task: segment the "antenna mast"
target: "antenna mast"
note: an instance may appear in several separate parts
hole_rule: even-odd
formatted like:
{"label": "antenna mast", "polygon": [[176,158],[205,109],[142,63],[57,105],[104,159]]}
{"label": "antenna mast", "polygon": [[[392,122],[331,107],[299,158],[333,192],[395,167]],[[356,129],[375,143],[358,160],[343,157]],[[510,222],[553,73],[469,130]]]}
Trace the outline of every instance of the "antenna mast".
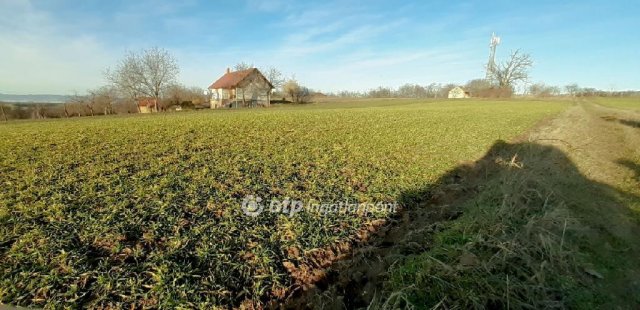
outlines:
{"label": "antenna mast", "polygon": [[492,34],[489,47],[490,47],[490,55],[489,60],[487,66],[486,75],[485,79],[489,80],[492,72],[495,67],[495,57],[496,49],[497,45],[499,45],[501,41],[500,37],[497,37],[494,32]]}

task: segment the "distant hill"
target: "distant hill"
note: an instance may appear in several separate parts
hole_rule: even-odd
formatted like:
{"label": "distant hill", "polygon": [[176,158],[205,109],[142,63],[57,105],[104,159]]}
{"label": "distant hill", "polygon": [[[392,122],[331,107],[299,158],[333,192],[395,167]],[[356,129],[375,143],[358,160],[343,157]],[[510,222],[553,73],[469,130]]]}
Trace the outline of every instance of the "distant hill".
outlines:
{"label": "distant hill", "polygon": [[31,103],[29,102],[38,103],[60,103],[64,102],[68,100],[70,96],[63,95],[41,94],[16,95],[8,94],[4,94],[0,93],[0,101],[6,102],[23,103]]}

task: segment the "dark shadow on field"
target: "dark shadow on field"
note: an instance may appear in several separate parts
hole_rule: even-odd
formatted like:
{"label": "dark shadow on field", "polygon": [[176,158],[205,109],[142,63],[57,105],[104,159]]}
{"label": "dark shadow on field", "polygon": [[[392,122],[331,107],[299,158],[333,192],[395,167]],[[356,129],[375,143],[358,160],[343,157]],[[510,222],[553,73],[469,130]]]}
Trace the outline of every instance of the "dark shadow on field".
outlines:
{"label": "dark shadow on field", "polygon": [[619,120],[620,123],[628,126],[636,128],[640,128],[640,121],[630,120]]}
{"label": "dark shadow on field", "polygon": [[640,121],[629,119],[621,119],[614,116],[603,116],[602,119],[608,121],[616,121],[621,124],[631,127],[636,128],[640,128]]}
{"label": "dark shadow on field", "polygon": [[[621,204],[616,196],[640,201],[640,197],[622,193],[610,186],[592,181],[582,175],[572,161],[558,148],[531,142],[513,143],[497,141],[481,159],[475,162],[462,164],[440,177],[436,182],[417,189],[403,192],[398,200],[406,208],[391,220],[389,224],[377,230],[365,244],[355,244],[350,258],[335,263],[326,270],[326,277],[309,289],[289,299],[285,308],[323,308],[332,309],[383,308],[384,297],[392,293],[382,284],[389,280],[389,268],[396,268],[409,258],[418,256],[449,242],[465,247],[464,240],[435,240],[434,236],[446,230],[466,213],[483,213],[479,208],[486,208],[487,212],[500,212],[497,225],[514,225],[515,231],[525,230],[530,218],[541,217],[546,210],[549,197],[542,193],[551,193],[557,205],[565,206],[578,220],[581,228],[566,236],[585,243],[571,246],[597,251],[593,255],[604,261],[603,265],[620,263],[610,255],[624,250],[623,257],[637,257],[640,252],[640,230],[637,224],[627,219],[639,216]],[[456,305],[455,299],[474,298],[474,294],[485,295],[486,299],[475,298],[476,306],[487,308],[508,308],[508,298],[487,297],[491,294],[476,282],[461,278],[441,288],[436,277],[446,276],[455,271],[460,261],[437,261],[447,269],[440,275],[423,274],[423,278],[434,277],[433,287],[425,287],[413,282],[403,296],[421,304],[413,304],[419,308],[430,308],[440,302],[441,309]],[[581,297],[567,296],[556,287],[541,292],[535,287],[543,287],[544,283],[532,285],[535,294],[518,287],[511,288],[511,306],[516,308],[517,294],[528,294],[539,299],[521,307],[565,307],[568,302]],[[640,275],[640,266],[636,259],[617,266],[621,270],[598,270],[607,277],[630,280]],[[617,294],[608,298],[625,300],[624,296],[640,296],[640,285],[637,281],[609,280],[617,288],[610,290]],[[530,264],[546,265],[544,255],[526,263],[516,255],[505,259],[518,270],[525,269]],[[516,270],[495,268],[490,272],[480,271],[474,275],[488,279],[506,275],[518,276]],[[595,278],[581,270],[576,275],[578,283],[590,283]],[[487,256],[478,256],[479,260],[498,255],[500,248],[487,247]],[[638,165],[627,162],[619,162],[639,173]],[[640,306],[640,300],[627,300],[625,305]],[[532,281],[537,275],[531,274],[529,279],[523,277],[522,282]],[[504,204],[508,197],[514,204],[505,208]],[[494,206],[487,202],[487,197],[494,198]],[[465,292],[455,296],[455,287]],[[626,274],[625,268],[632,270]],[[559,234],[563,234],[561,226]]]}
{"label": "dark shadow on field", "polygon": [[[539,217],[557,205],[566,205],[585,229],[572,229],[568,234],[568,240],[579,240],[577,247],[585,249],[602,261],[590,268],[591,274],[579,273],[576,280],[582,283],[605,281],[611,287],[609,298],[624,304],[607,308],[640,308],[640,263],[637,259],[640,254],[640,230],[631,218],[638,218],[637,212],[629,210],[618,200],[640,201],[640,197],[623,193],[608,185],[595,182],[583,176],[570,159],[558,148],[529,142],[509,143],[499,141],[477,162],[461,164],[430,184],[401,193],[397,200],[407,207],[385,225],[369,230],[367,242],[351,242],[343,253],[349,253],[349,258],[335,262],[327,269],[309,262],[310,274],[317,270],[323,276],[316,282],[304,284],[306,292],[283,267],[281,275],[292,287],[277,300],[269,290],[257,292],[247,304],[260,306],[270,302],[276,307],[303,308],[349,309],[367,307],[389,293],[384,285],[389,278],[389,270],[401,266],[410,258],[419,256],[443,246],[466,247],[473,240],[457,234],[436,240],[437,235],[452,229],[453,225],[485,210],[486,215],[495,220],[486,229],[511,232],[526,231],[529,218]],[[170,244],[167,239],[144,236],[140,222],[162,223],[161,229],[173,230],[172,221],[163,222],[169,217],[190,219],[195,209],[186,213],[182,206],[176,206],[165,213],[147,212],[141,220],[133,219],[124,207],[120,209],[121,219],[131,220],[117,225],[123,234],[106,235],[98,240],[83,241],[75,230],[73,222],[53,221],[39,215],[16,218],[28,224],[34,236],[61,236],[56,247],[77,253],[76,266],[88,272],[102,268],[101,273],[128,268],[128,275],[143,276],[154,259],[167,264],[167,276],[177,275],[161,286],[170,289],[179,285],[199,286],[199,278],[181,276],[209,274],[214,267],[225,266],[214,258],[198,260],[193,250],[176,249],[159,257],[149,255],[154,248],[163,253]],[[478,297],[483,308],[507,308],[500,292],[512,292],[511,307],[524,292],[515,283],[536,280],[531,289],[535,294],[530,308],[561,308],[570,296],[552,286],[548,290],[538,291],[543,286],[534,275],[522,276],[521,270],[528,266],[554,267],[554,261],[546,263],[547,253],[540,254],[535,250],[509,248],[510,254],[497,260],[508,264],[484,269],[476,268],[472,278],[454,278],[463,256],[438,258],[445,270],[438,277],[447,279],[451,286],[439,287],[416,283],[413,288],[420,292],[432,292],[434,300],[419,296],[406,295],[417,305],[427,307],[445,299],[445,304],[469,296]],[[127,299],[114,293],[118,289],[103,285],[110,279],[80,275],[74,282],[56,278],[58,299],[52,299],[51,295],[38,295],[38,288],[18,283],[32,277],[29,273],[16,271],[42,268],[39,262],[26,256],[7,255],[20,239],[0,233],[0,280],[9,288],[0,295],[0,303],[71,308],[106,307],[112,303],[130,304],[132,308],[143,308],[144,302],[156,302],[147,308],[158,308],[158,302],[173,302],[172,297],[147,295],[157,299],[144,301],[140,295]],[[229,278],[247,279],[229,286],[220,303],[230,307],[240,307],[247,296],[241,293],[261,278],[247,276],[237,269],[230,270]],[[475,253],[480,262],[495,255],[512,240],[500,240],[500,244],[484,244],[483,253]],[[12,227],[13,217],[0,216],[0,229]],[[637,177],[640,171],[637,163],[622,160],[617,162],[635,171]],[[509,289],[503,289],[502,275],[512,275]],[[192,299],[212,297],[212,292],[200,292],[198,296],[185,296]],[[238,253],[246,248],[246,243],[232,243]],[[545,206],[549,191],[555,197],[547,210]],[[483,281],[491,285],[480,286],[481,280],[497,278],[499,282]],[[136,288],[153,287],[151,282],[141,282]],[[467,256],[465,264],[474,264],[474,258]],[[406,276],[413,276],[422,272],[418,268]],[[490,287],[496,295],[486,298]],[[77,292],[78,298],[64,299]],[[453,295],[462,291],[470,295]],[[246,265],[248,271],[256,265]],[[575,245],[567,240],[566,246]],[[325,255],[332,258],[341,255]]]}
{"label": "dark shadow on field", "polygon": [[640,181],[640,165],[630,160],[626,159],[619,159],[616,163],[629,169],[634,172],[635,176],[635,178],[639,183]]}

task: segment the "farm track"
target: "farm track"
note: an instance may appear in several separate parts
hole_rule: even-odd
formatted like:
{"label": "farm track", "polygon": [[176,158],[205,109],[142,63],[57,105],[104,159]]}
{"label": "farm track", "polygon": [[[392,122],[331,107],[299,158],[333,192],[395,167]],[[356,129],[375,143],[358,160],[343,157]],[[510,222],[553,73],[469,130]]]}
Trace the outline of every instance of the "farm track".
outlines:
{"label": "farm track", "polygon": [[[524,142],[559,149],[576,162],[576,166],[586,177],[610,186],[623,185],[635,177],[636,183],[630,186],[640,185],[640,171],[637,164],[627,163],[627,170],[619,158],[623,154],[640,159],[640,153],[632,145],[640,145],[640,113],[608,107],[582,100],[554,119],[542,121],[527,133],[515,139],[512,144],[498,142],[483,158],[475,162],[461,165],[440,178],[435,186],[423,193],[424,201],[417,206],[405,210],[402,214],[374,233],[372,240],[355,248],[349,258],[337,262],[325,270],[326,275],[322,280],[293,296],[283,305],[271,304],[273,308],[343,309],[366,308],[377,308],[375,303],[388,297],[383,284],[389,279],[389,269],[409,255],[424,253],[435,246],[434,235],[446,228],[448,222],[454,221],[463,214],[462,204],[473,200],[483,189],[483,185],[490,179],[497,177],[502,166],[495,164],[506,156],[512,155],[513,164],[519,155],[509,146]],[[595,283],[596,287],[605,294],[609,293],[623,296],[627,294],[637,295],[640,291],[640,265],[631,262],[627,270],[620,270],[604,283]],[[633,236],[640,235],[640,225],[624,218],[618,228],[606,228],[606,234],[622,234],[621,238],[630,242],[631,246],[625,256],[633,259],[640,251],[640,243]],[[604,216],[607,220],[622,221],[617,215],[633,217],[636,211],[627,209]],[[587,219],[585,225],[598,226],[597,219]],[[619,304],[622,308],[632,305],[634,301]]]}

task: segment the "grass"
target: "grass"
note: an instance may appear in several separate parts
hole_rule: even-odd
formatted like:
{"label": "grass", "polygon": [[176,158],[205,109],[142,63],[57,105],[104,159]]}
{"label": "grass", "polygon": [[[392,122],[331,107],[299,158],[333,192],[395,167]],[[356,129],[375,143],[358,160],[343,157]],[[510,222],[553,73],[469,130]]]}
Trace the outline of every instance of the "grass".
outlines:
{"label": "grass", "polygon": [[[389,270],[389,276],[382,285],[383,297],[372,301],[372,307],[392,309],[400,307],[424,309],[439,308],[573,308],[580,309],[603,308],[637,308],[640,304],[639,264],[640,244],[636,238],[640,230],[640,154],[637,148],[640,137],[638,129],[624,122],[617,122],[618,118],[633,119],[633,115],[624,110],[617,111],[583,103],[528,140],[511,143],[497,143],[472,169],[478,176],[461,184],[473,193],[458,202],[465,215],[449,223],[429,238],[427,250],[398,259]],[[620,101],[611,99],[608,106],[618,106]]]}
{"label": "grass", "polygon": [[614,98],[610,98],[606,97],[598,98],[597,97],[589,100],[598,104],[609,107],[627,109],[631,110],[640,111],[640,98],[636,97]]}
{"label": "grass", "polygon": [[191,307],[207,308],[259,304],[283,297],[297,281],[286,266],[301,266],[313,251],[353,237],[363,226],[390,215],[377,213],[367,217],[342,214],[323,216],[303,212],[294,217],[266,213],[254,218],[243,215],[239,206],[246,195],[257,195],[265,199],[290,197],[298,200],[375,202],[399,200],[407,207],[414,207],[411,193],[434,181],[462,161],[479,158],[497,139],[511,140],[544,118],[557,114],[568,106],[563,102],[493,101],[447,101],[383,100],[370,102],[334,103],[252,110],[192,112],[138,116],[90,118],[9,123],[0,125],[0,175],[0,302],[31,307]]}
{"label": "grass", "polygon": [[391,294],[385,302],[385,308],[391,308],[412,306],[422,309],[428,309],[438,305],[445,308],[459,308],[463,309],[492,307],[521,309],[526,308],[562,308],[571,301],[565,300],[577,296],[573,291],[579,288],[574,277],[575,265],[563,228],[567,221],[571,221],[560,194],[553,190],[563,182],[580,175],[573,171],[562,170],[541,178],[539,174],[554,170],[559,161],[548,161],[551,157],[562,156],[559,152],[533,144],[515,144],[497,143],[486,159],[490,176],[482,179],[481,191],[462,205],[465,214],[457,220],[449,223],[435,235],[428,251],[407,257],[391,269],[386,289],[397,294]]}

